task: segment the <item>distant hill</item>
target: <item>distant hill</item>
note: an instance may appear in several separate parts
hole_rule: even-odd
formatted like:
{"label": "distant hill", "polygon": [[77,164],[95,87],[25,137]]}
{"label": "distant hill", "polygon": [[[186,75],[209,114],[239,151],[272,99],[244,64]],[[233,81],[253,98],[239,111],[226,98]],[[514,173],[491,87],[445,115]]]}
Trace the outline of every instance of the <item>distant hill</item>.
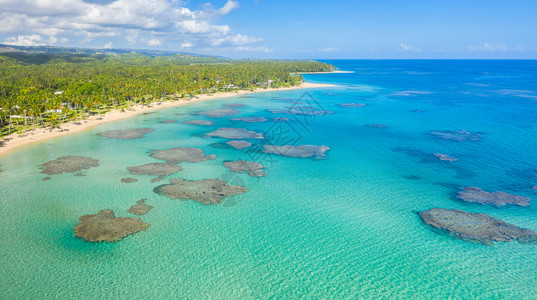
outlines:
{"label": "distant hill", "polygon": [[73,63],[81,63],[99,60],[115,61],[125,64],[140,65],[149,63],[162,65],[175,64],[200,64],[230,63],[231,59],[220,57],[216,57],[190,53],[155,50],[114,49],[73,48],[48,46],[17,46],[0,44],[0,57],[4,58],[14,63],[25,64],[31,64],[58,63],[64,62]]}

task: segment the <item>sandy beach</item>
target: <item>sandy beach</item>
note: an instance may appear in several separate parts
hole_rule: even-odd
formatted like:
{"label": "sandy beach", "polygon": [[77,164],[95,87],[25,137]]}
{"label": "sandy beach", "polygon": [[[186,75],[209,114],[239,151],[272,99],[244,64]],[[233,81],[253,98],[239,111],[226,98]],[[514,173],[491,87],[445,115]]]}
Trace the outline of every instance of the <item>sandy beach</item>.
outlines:
{"label": "sandy beach", "polygon": [[42,142],[54,138],[80,132],[88,129],[94,126],[127,118],[151,111],[184,105],[195,102],[224,98],[254,93],[275,91],[292,90],[308,88],[315,88],[328,87],[333,86],[327,84],[303,83],[302,85],[293,87],[258,89],[254,91],[247,91],[243,90],[234,92],[225,92],[208,95],[199,95],[190,100],[184,100],[156,102],[149,104],[151,106],[137,105],[126,111],[113,110],[103,115],[96,115],[80,121],[74,122],[69,122],[61,125],[61,129],[56,128],[51,131],[49,128],[39,128],[33,131],[25,132],[21,137],[17,133],[4,137],[3,145],[0,149],[0,156],[5,155],[17,149],[27,145]]}

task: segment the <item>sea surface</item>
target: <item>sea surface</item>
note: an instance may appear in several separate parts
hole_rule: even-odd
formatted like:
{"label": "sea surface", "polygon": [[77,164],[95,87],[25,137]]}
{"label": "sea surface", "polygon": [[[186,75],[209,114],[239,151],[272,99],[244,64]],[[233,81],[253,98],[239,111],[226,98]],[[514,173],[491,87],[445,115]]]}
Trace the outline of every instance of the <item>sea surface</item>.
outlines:
{"label": "sea surface", "polygon": [[[537,61],[483,60],[335,60],[328,62],[349,73],[303,75],[308,82],[333,84],[333,87],[262,93],[189,104],[94,127],[88,131],[32,145],[0,158],[0,299],[135,299],[212,298],[217,299],[298,298],[341,298],[474,299],[537,299],[537,245],[514,242],[485,245],[458,239],[423,223],[416,212],[438,207],[485,213],[521,227],[537,230],[537,163]],[[150,224],[149,228],[115,243],[91,243],[75,237],[73,229],[81,216],[112,208],[119,217],[137,217],[126,210],[144,197],[154,208],[139,218]],[[190,200],[174,200],[153,192],[153,188],[177,177],[192,180],[220,178],[249,189],[248,193],[224,199],[221,204],[207,206]],[[153,176],[130,175],[126,167],[159,161],[149,157],[148,151],[195,146],[218,158],[198,163],[180,163],[184,170],[151,184]],[[468,186],[526,196],[534,200],[529,207],[497,207],[466,203],[456,199],[457,191]],[[39,165],[62,156],[86,156],[99,160],[100,166],[85,170],[77,176],[70,172],[52,176],[45,182]],[[222,127],[243,128],[265,134],[265,140],[254,140],[252,149],[238,150],[226,146],[224,138],[208,138],[204,134]],[[287,157],[259,152],[261,145],[324,145],[330,148],[323,159]],[[264,164],[267,177],[256,178],[227,171],[222,162],[242,159]],[[127,140],[107,139],[96,134],[105,130],[151,128],[156,130],[140,139]],[[237,116],[210,119],[194,113],[239,103],[245,105]],[[271,113],[266,109],[285,109],[304,105],[333,113],[310,116]],[[443,130],[464,130],[478,136],[479,140],[449,140],[430,133]],[[229,118],[263,116],[269,120],[264,123],[244,123]],[[195,126],[180,123],[192,119],[215,120],[215,126]],[[459,160],[452,162],[439,160],[434,153],[446,154]],[[137,178],[137,183],[121,183],[123,177]],[[343,103],[366,104],[358,107],[339,107]],[[276,116],[290,119],[276,122]]]}

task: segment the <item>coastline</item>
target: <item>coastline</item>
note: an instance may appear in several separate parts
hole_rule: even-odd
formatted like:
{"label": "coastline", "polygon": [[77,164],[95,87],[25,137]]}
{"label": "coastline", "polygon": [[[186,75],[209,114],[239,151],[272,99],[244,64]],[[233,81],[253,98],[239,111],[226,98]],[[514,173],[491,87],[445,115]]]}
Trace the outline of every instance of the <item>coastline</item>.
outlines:
{"label": "coastline", "polygon": [[257,89],[253,91],[242,90],[234,92],[221,92],[209,95],[198,95],[194,98],[190,100],[181,100],[158,102],[151,103],[149,106],[140,105],[136,105],[126,111],[122,112],[119,110],[113,110],[102,115],[96,115],[80,121],[74,122],[72,121],[61,125],[61,128],[54,128],[52,131],[48,128],[39,128],[26,133],[20,137],[15,133],[5,137],[3,142],[3,146],[0,146],[0,157],[8,154],[22,147],[32,144],[34,144],[58,137],[81,132],[101,124],[112,122],[124,119],[148,112],[167,108],[180,106],[195,102],[211,100],[221,98],[225,98],[255,93],[276,91],[295,90],[309,88],[313,88],[330,87],[335,85],[325,84],[307,83],[305,82],[298,86],[290,87],[277,88]]}
{"label": "coastline", "polygon": [[356,73],[353,71],[343,71],[335,70],[337,71],[325,72],[300,72],[296,74],[326,74],[341,73],[341,74]]}

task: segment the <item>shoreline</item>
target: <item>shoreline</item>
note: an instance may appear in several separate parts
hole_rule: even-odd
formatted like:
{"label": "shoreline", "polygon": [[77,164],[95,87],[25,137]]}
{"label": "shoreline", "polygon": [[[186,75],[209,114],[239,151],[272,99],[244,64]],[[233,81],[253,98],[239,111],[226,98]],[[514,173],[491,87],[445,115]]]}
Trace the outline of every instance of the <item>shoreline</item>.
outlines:
{"label": "shoreline", "polygon": [[337,71],[325,72],[300,72],[296,74],[329,74],[338,73],[343,74],[356,73],[353,71],[343,71],[335,70]]}
{"label": "shoreline", "polygon": [[4,137],[3,145],[0,148],[0,157],[8,154],[18,149],[28,145],[38,143],[58,137],[81,132],[101,124],[117,121],[138,115],[144,113],[162,109],[180,106],[200,101],[204,101],[256,93],[276,91],[295,90],[309,88],[313,88],[330,87],[335,85],[325,84],[309,83],[305,82],[298,86],[278,88],[257,89],[253,91],[242,90],[234,92],[221,92],[210,95],[205,94],[196,96],[190,100],[183,99],[173,101],[153,102],[148,106],[140,105],[136,105],[123,112],[119,110],[113,110],[104,114],[92,116],[76,122],[72,121],[60,125],[60,128],[54,128],[51,132],[50,128],[38,128],[29,132],[19,137],[17,133]]}

